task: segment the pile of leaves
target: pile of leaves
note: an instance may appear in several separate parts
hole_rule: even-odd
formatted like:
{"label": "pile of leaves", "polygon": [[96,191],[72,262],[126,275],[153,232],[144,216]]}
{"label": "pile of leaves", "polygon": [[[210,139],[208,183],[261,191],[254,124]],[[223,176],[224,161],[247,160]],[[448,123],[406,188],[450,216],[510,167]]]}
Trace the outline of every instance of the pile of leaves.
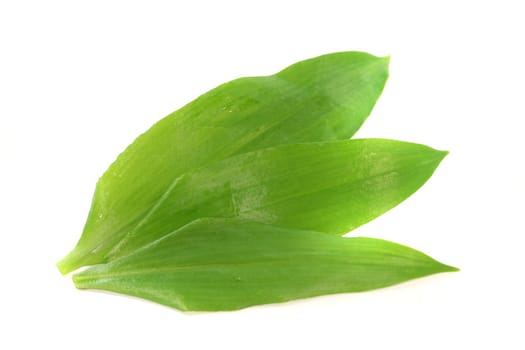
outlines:
{"label": "pile of leaves", "polygon": [[85,266],[91,266],[72,276],[77,288],[107,290],[149,299],[181,310],[196,311],[234,310],[253,305],[278,302],[332,293],[366,291],[437,273],[457,270],[406,246],[378,239],[341,236],[397,206],[426,182],[447,153],[419,144],[381,139],[351,139],[369,115],[381,93],[388,77],[388,59],[360,52],[340,52],[301,61],[271,76],[242,78],[220,85],[160,121],[139,137],[123,152],[98,181],[89,215],[78,245],[57,265],[64,275]]}

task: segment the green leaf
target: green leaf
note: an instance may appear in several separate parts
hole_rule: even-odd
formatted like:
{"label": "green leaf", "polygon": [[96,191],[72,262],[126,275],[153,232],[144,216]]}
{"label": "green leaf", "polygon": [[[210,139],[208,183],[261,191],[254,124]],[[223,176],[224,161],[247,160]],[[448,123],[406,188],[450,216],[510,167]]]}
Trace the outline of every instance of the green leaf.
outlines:
{"label": "green leaf", "polygon": [[363,139],[323,143],[287,145],[239,155],[187,173],[176,179],[158,202],[154,204],[148,214],[107,256],[111,259],[125,255],[172,232],[178,228],[196,219],[206,217],[238,217],[289,228],[311,230],[336,234],[343,234],[373,219],[401,202],[417,190],[431,175],[446,154],[423,145],[380,139]]}
{"label": "green leaf", "polygon": [[312,231],[304,231],[281,228],[252,222],[234,221],[227,219],[200,219],[127,256],[104,265],[97,266],[75,275],[73,279],[77,288],[106,290],[144,298],[185,311],[209,311],[234,310],[254,305],[280,302],[326,294],[365,291],[388,286],[412,279],[442,272],[458,270],[440,263],[426,255],[410,248],[383,240],[367,238],[345,238]]}
{"label": "green leaf", "polygon": [[348,139],[356,132],[369,114],[382,90],[388,75],[388,58],[380,58],[361,52],[343,52],[322,56],[297,63],[272,76],[243,78],[219,86],[160,121],[138,138],[123,152],[98,181],[89,215],[81,238],[75,249],[57,265],[64,274],[79,267],[106,261],[105,256],[121,238],[136,227],[165,193],[177,177],[190,170],[233,155],[284,144]]}

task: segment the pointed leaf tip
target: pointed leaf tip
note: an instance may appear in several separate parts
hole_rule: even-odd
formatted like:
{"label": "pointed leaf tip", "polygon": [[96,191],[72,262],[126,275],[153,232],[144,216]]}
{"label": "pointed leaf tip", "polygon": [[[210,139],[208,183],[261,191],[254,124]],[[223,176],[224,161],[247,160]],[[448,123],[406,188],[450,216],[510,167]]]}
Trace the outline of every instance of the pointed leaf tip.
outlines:
{"label": "pointed leaf tip", "polygon": [[443,273],[444,272],[457,272],[461,271],[460,268],[459,268],[452,266],[444,264],[442,264],[444,269]]}

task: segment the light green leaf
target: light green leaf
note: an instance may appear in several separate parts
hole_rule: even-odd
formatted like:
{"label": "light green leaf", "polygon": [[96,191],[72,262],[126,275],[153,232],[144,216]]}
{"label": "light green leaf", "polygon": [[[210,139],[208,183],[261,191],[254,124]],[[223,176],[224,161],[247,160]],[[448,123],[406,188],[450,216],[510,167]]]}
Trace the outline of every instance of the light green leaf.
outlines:
{"label": "light green leaf", "polygon": [[344,234],[384,213],[414,193],[431,175],[446,154],[423,145],[380,139],[364,139],[322,143],[288,145],[242,154],[187,173],[177,178],[144,218],[107,256],[111,259],[125,255],[172,232],[178,228],[196,219],[206,217],[238,217],[289,228],[311,230],[336,234]]}
{"label": "light green leaf", "polygon": [[317,232],[286,229],[252,222],[234,221],[227,219],[200,219],[127,256],[106,264],[94,267],[73,276],[77,288],[106,290],[144,298],[182,310],[191,311],[208,311],[233,310],[259,304],[274,303],[326,294],[364,291],[388,286],[412,279],[442,272],[458,270],[440,263],[426,255],[410,248],[383,240],[367,238],[345,238]]}
{"label": "light green leaf", "polygon": [[98,181],[89,215],[81,238],[76,248],[57,265],[64,274],[79,267],[106,261],[105,256],[121,238],[136,227],[165,193],[177,177],[190,170],[233,155],[283,144],[348,139],[356,132],[369,114],[382,90],[388,75],[388,58],[380,58],[361,52],[345,52],[326,55],[297,63],[272,76],[241,78],[217,87],[159,122],[138,138],[123,152]]}

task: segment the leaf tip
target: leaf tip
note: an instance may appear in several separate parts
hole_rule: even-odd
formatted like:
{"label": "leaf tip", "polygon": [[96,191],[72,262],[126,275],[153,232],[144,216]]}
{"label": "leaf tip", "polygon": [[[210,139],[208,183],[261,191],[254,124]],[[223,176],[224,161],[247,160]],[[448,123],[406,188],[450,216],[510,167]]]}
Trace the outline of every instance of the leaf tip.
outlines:
{"label": "leaf tip", "polygon": [[390,63],[391,57],[390,55],[387,55],[380,58],[384,61],[384,62],[387,67],[389,67]]}
{"label": "leaf tip", "polygon": [[459,268],[449,265],[445,264],[441,262],[431,258],[434,262],[437,270],[436,273],[455,272],[459,272],[460,270]]}
{"label": "leaf tip", "polygon": [[445,272],[457,272],[461,271],[460,268],[459,268],[452,266],[448,265],[444,265],[444,267],[445,267],[447,271]]}
{"label": "leaf tip", "polygon": [[439,160],[440,163],[450,152],[447,150],[438,150],[437,153]]}
{"label": "leaf tip", "polygon": [[432,148],[429,147],[430,152],[428,156],[429,156],[429,159],[431,159],[435,160],[437,166],[450,152],[447,150],[440,150]]}

